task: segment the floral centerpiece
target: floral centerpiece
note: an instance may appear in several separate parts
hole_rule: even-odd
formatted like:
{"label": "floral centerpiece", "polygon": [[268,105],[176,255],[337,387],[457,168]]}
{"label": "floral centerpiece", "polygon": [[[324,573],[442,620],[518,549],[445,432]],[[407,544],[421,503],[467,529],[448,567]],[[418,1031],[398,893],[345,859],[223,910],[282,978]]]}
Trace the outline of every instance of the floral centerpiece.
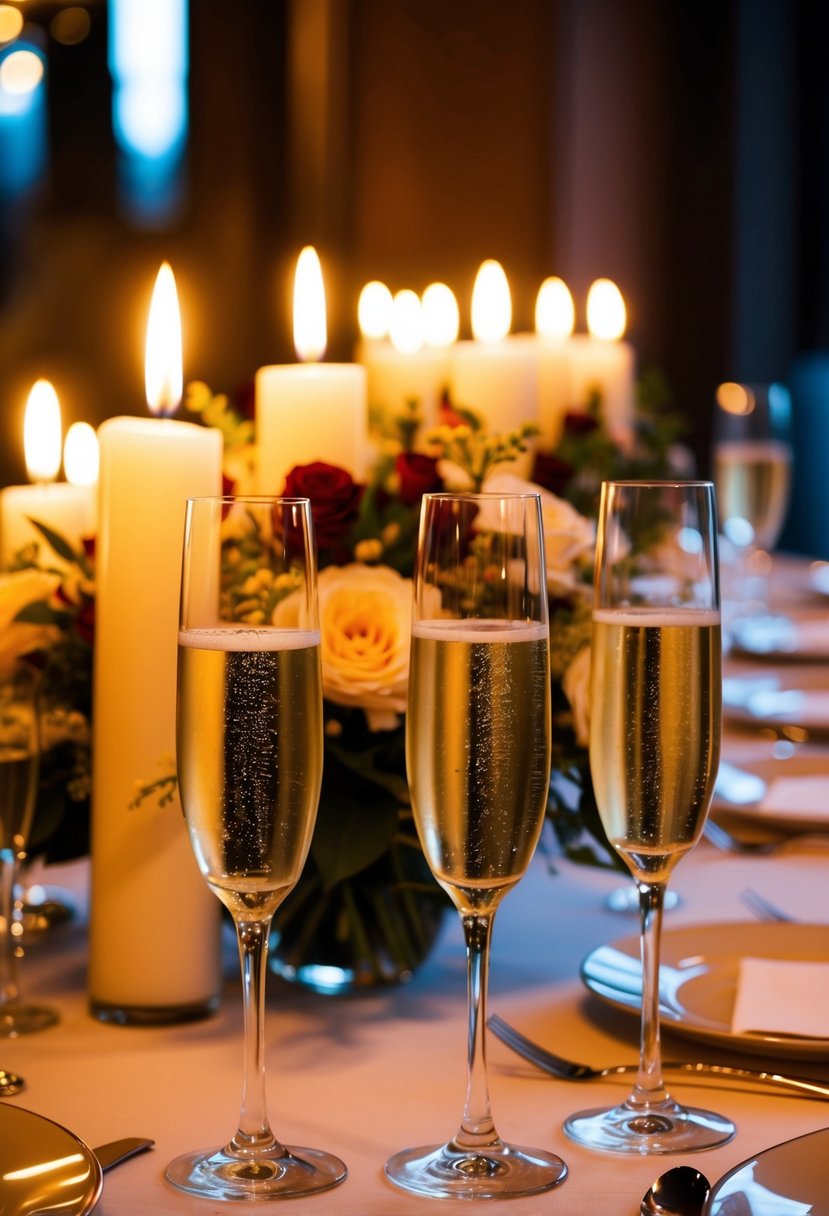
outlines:
{"label": "floral centerpiece", "polygon": [[[620,447],[602,426],[598,398],[585,412],[567,416],[563,440],[554,454],[536,458],[532,484],[515,477],[511,462],[526,449],[532,427],[505,436],[487,435],[474,413],[444,404],[439,425],[413,448],[419,420],[414,402],[395,420],[393,433],[378,437],[376,459],[367,481],[358,483],[350,471],[322,462],[296,467],[275,491],[310,498],[318,550],[325,734],[323,789],[311,852],[302,878],[275,916],[272,955],[280,972],[327,992],[405,978],[429,952],[447,903],[424,861],[414,826],[405,773],[404,718],[407,691],[413,558],[422,494],[443,489],[539,490],[542,496],[550,603],[553,694],[553,771],[549,816],[561,845],[574,855],[613,865],[593,803],[586,755],[590,604],[595,509],[600,481],[607,476],[653,476],[665,471],[675,427],[658,394],[642,395],[633,442]],[[46,740],[32,850],[56,861],[87,850],[92,640],[94,621],[94,554],[91,545],[77,551],[51,530],[39,524],[42,541],[23,551],[0,581],[0,611],[27,631],[27,653],[42,669],[51,736]],[[255,464],[254,425],[224,396],[214,396],[203,383],[189,386],[185,403],[191,413],[224,433],[227,493],[250,492]],[[275,610],[257,579],[255,556],[241,548],[235,558],[236,589],[256,612]],[[136,794],[136,810],[146,798],[168,801],[176,780],[173,760],[157,775],[147,774]]]}

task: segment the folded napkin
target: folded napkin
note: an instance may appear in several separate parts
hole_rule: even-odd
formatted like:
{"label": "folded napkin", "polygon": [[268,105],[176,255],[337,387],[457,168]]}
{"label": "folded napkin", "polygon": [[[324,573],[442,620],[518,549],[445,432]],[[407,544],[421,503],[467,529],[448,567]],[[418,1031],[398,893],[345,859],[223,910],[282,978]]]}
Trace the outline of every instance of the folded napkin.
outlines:
{"label": "folded napkin", "polygon": [[736,1034],[754,1033],[787,1035],[799,1037],[829,1038],[829,963],[745,957],[740,960],[736,997],[732,1017],[732,1031]]}
{"label": "folded napkin", "polygon": [[770,782],[763,797],[751,807],[752,813],[778,820],[806,820],[819,824],[829,823],[829,774],[801,775],[777,778]]}

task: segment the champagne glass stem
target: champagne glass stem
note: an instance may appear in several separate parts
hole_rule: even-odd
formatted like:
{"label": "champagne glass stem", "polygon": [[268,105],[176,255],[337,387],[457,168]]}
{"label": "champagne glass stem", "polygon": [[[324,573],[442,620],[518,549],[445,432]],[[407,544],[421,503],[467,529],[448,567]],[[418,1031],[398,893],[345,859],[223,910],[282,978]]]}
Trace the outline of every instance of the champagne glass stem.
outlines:
{"label": "champagne glass stem", "polygon": [[14,929],[16,922],[15,891],[18,874],[18,859],[12,848],[3,848],[0,852],[0,915],[2,919],[2,943],[0,943],[0,1008],[19,1001],[19,991],[17,975],[18,944],[15,939]]}
{"label": "champagne glass stem", "polygon": [[236,920],[236,926],[242,975],[244,1022],[244,1066],[242,1100],[238,1128],[229,1147],[230,1151],[239,1155],[258,1154],[276,1148],[281,1156],[285,1151],[278,1143],[270,1127],[267,1114],[266,1101],[264,1039],[265,985],[268,939],[272,917],[262,920]]}
{"label": "champagne glass stem", "polygon": [[477,1150],[496,1141],[498,1137],[491,1114],[487,1075],[485,1038],[487,994],[491,935],[494,913],[463,915],[462,920],[467,950],[468,1029],[467,1089],[462,1122],[454,1142],[459,1148]]}
{"label": "champagne glass stem", "polygon": [[663,1078],[661,1062],[661,1042],[659,1012],[659,971],[662,919],[666,884],[662,882],[649,882],[637,881],[641,923],[642,994],[640,1060],[637,1080],[630,1099],[631,1105],[650,1106],[666,1101],[668,1097]]}

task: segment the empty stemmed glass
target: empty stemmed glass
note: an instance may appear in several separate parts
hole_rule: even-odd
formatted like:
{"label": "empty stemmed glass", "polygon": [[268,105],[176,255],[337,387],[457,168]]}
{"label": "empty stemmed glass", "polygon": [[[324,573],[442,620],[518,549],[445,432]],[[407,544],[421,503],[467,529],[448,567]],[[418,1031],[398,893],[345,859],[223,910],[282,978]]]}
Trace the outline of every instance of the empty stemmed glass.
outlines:
{"label": "empty stemmed glass", "polygon": [[490,1112],[485,1059],[486,992],[492,924],[500,899],[520,881],[532,857],[543,823],[550,773],[550,670],[545,568],[540,501],[537,495],[436,495],[424,496],[415,576],[407,726],[407,769],[417,829],[429,866],[460,912],[468,953],[468,1083],[461,1127],[447,1144],[403,1150],[386,1161],[386,1175],[399,1187],[425,1195],[450,1198],[511,1198],[547,1190],[566,1177],[566,1165],[550,1152],[508,1145],[498,1136]]}
{"label": "empty stemmed glass", "polygon": [[615,1108],[589,1110],[570,1116],[563,1125],[569,1137],[590,1148],[623,1153],[673,1153],[707,1148],[731,1139],[736,1128],[728,1119],[706,1110],[681,1106],[668,1094],[662,1077],[659,1022],[659,950],[664,894],[672,869],[699,840],[711,799],[719,761],[721,710],[721,640],[714,489],[711,483],[658,483],[608,482],[602,486],[596,556],[591,665],[590,763],[597,803],[607,837],[631,870],[639,896],[641,920],[642,985],[641,1055],[636,1085],[627,1100]]}
{"label": "empty stemmed glass", "polygon": [[269,1127],[265,1095],[264,1038],[264,991],[268,937],[273,913],[297,882],[306,858],[316,817],[322,771],[322,708],[320,638],[309,500],[207,498],[188,501],[185,529],[178,667],[177,757],[181,796],[192,847],[205,880],[232,915],[237,932],[242,971],[245,1031],[243,1096],[238,1129],[225,1147],[181,1155],[166,1168],[167,1179],[183,1190],[218,1200],[262,1200],[314,1193],[332,1187],[347,1177],[344,1163],[324,1150],[283,1146]]}
{"label": "empty stemmed glass", "polygon": [[31,830],[38,782],[40,747],[40,721],[38,709],[38,675],[20,661],[14,670],[0,682],[0,1037],[13,1037],[42,1030],[58,1022],[58,1013],[49,1007],[32,1005],[22,1000],[18,980],[18,963],[22,956],[23,904],[18,892],[20,868],[25,859]]}

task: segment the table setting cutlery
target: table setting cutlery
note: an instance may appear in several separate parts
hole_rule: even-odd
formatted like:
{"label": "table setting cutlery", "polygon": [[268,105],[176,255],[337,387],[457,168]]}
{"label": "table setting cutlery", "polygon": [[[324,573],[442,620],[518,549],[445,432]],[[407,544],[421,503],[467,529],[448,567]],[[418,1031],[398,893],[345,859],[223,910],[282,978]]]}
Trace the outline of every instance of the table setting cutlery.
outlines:
{"label": "table setting cutlery", "polygon": [[753,1155],[733,1168],[712,1185],[702,1173],[689,1166],[673,1167],[658,1177],[642,1198],[639,1216],[808,1216],[827,1216],[829,1212],[829,1159],[825,1150],[829,1144],[829,1127],[782,1142]]}
{"label": "table setting cutlery", "polygon": [[[561,1079],[571,1081],[584,1081],[635,1074],[639,1066],[634,1063],[607,1066],[599,1068],[565,1059],[531,1040],[497,1015],[492,1015],[488,1020],[488,1027],[498,1038],[519,1055],[541,1070]],[[663,1071],[683,1073],[714,1080],[753,1083],[771,1086],[774,1091],[794,1091],[805,1097],[820,1099],[829,1098],[829,1081],[821,1081],[806,1077],[794,1076],[771,1071],[701,1062],[663,1061]]]}
{"label": "table setting cutlery", "polygon": [[127,1138],[107,1143],[93,1150],[74,1133],[56,1122],[25,1108],[0,1105],[0,1177],[2,1188],[3,1211],[41,1213],[61,1211],[62,1216],[87,1216],[95,1207],[103,1190],[103,1173],[133,1156],[153,1147],[154,1141],[147,1138]]}
{"label": "table setting cutlery", "polygon": [[795,919],[752,888],[746,888],[739,894],[739,899],[744,905],[758,920],[772,922],[793,923]]}

